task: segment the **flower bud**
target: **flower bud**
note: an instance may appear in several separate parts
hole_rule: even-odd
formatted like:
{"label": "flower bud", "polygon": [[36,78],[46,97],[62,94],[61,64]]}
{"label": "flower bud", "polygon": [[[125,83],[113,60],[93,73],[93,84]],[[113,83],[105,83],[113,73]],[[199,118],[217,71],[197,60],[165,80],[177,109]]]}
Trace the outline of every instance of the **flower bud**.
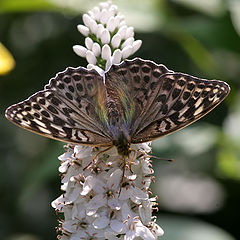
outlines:
{"label": "flower bud", "polygon": [[102,56],[101,54],[102,59],[108,60],[111,56],[111,50],[109,45],[107,44],[105,44],[102,48]]}
{"label": "flower bud", "polygon": [[114,35],[111,42],[113,48],[118,48],[120,44],[121,40],[121,35],[118,33]]}
{"label": "flower bud", "polygon": [[89,50],[87,50],[86,54],[86,58],[88,62],[88,63],[93,64],[95,65],[97,61],[97,60],[93,52]]}
{"label": "flower bud", "polygon": [[142,44],[142,40],[138,40],[134,41],[132,45],[133,49],[133,50],[132,54],[136,52],[141,46]]}
{"label": "flower bud", "polygon": [[93,42],[92,49],[92,50],[95,56],[98,57],[99,56],[101,52],[101,48],[99,44],[95,42],[94,44]]}
{"label": "flower bud", "polygon": [[110,32],[113,32],[114,31],[116,27],[114,18],[112,15],[108,20],[106,27]]}
{"label": "flower bud", "polygon": [[100,39],[101,39],[102,44],[108,44],[110,41],[110,34],[108,30],[106,29],[105,28],[102,32]]}
{"label": "flower bud", "polygon": [[132,53],[133,47],[130,45],[126,46],[126,47],[122,49],[122,58],[125,59],[129,57]]}
{"label": "flower bud", "polygon": [[85,37],[85,44],[88,49],[91,50],[93,45],[93,40],[91,38],[87,37],[86,39]]}
{"label": "flower bud", "polygon": [[121,62],[122,54],[122,53],[120,49],[116,49],[113,54],[112,59],[112,64],[117,64]]}
{"label": "flower bud", "polygon": [[80,33],[85,36],[88,36],[89,34],[89,28],[83,25],[79,24],[78,26],[77,24],[77,28]]}
{"label": "flower bud", "polygon": [[85,58],[86,56],[87,49],[84,47],[80,45],[76,45],[74,46],[73,47],[73,51],[78,55]]}
{"label": "flower bud", "polygon": [[122,47],[122,49],[127,46],[130,45],[132,45],[134,41],[134,38],[132,37],[128,38],[124,41],[124,42],[121,47]]}

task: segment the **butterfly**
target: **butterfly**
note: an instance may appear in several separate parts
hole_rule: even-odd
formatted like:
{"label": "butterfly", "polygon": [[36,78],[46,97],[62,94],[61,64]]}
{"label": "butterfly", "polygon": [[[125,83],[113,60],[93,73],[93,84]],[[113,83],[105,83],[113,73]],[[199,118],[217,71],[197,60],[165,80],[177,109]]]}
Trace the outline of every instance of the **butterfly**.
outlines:
{"label": "butterfly", "polygon": [[212,110],[225,99],[231,89],[227,83],[221,81],[200,79],[183,73],[173,72],[161,64],[157,64],[152,61],[136,58],[132,60],[126,60],[117,65],[113,65],[102,77],[95,69],[89,70],[82,67],[75,68],[69,67],[52,78],[42,91],[37,92],[26,100],[11,106],[6,111],[6,117],[15,124],[25,129],[43,136],[69,143],[92,146],[111,147],[115,146],[119,154],[124,157],[129,156],[131,150],[130,145],[151,141],[177,131],[196,121]]}

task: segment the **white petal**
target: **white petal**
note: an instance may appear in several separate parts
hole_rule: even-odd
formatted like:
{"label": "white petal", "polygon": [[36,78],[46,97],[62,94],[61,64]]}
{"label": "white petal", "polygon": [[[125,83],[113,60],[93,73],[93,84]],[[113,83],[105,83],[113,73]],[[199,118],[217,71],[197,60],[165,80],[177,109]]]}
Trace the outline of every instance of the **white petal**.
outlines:
{"label": "white petal", "polygon": [[104,230],[104,236],[105,238],[103,239],[112,240],[120,240],[118,239],[120,238],[116,237],[116,233],[113,232],[111,228]]}
{"label": "white petal", "polygon": [[113,47],[114,48],[118,48],[120,44],[121,40],[121,35],[118,33],[114,35],[111,41],[111,43]]}
{"label": "white petal", "polygon": [[88,49],[91,50],[93,45],[93,40],[91,38],[87,37],[86,39],[85,37],[85,44]]}
{"label": "white petal", "polygon": [[109,3],[107,2],[103,2],[99,3],[100,8],[103,9],[107,9],[109,7]]}
{"label": "white petal", "polygon": [[110,224],[110,226],[112,229],[114,231],[118,233],[122,232],[122,231],[124,227],[124,226],[123,222],[121,222],[117,220],[112,220]]}
{"label": "white petal", "polygon": [[69,162],[67,161],[62,161],[61,164],[58,169],[60,173],[65,173],[67,171],[69,164]]}
{"label": "white petal", "polygon": [[68,187],[66,195],[67,201],[69,203],[71,203],[75,201],[78,197],[82,189],[81,189],[79,185],[75,185],[73,188],[72,186],[70,190]]}
{"label": "white petal", "polygon": [[87,67],[89,69],[95,69],[103,78],[104,80],[105,78],[105,71],[101,68],[97,66],[92,64],[88,64]]}
{"label": "white petal", "polygon": [[112,8],[115,10],[115,14],[118,10],[118,6],[113,4],[111,7]]}
{"label": "white petal", "polygon": [[[142,239],[155,240],[156,240],[155,236],[153,234],[150,230],[150,229],[141,224],[142,225],[138,224],[138,227],[137,225],[135,232],[136,230],[136,236],[140,236]],[[139,221],[140,223],[140,220]]]}
{"label": "white petal", "polygon": [[115,19],[112,15],[108,20],[106,27],[110,32],[113,32],[114,31],[116,27],[115,23]]}
{"label": "white petal", "polygon": [[120,17],[120,21],[124,21],[125,17],[123,14],[119,13],[116,15]]}
{"label": "white petal", "polygon": [[111,68],[112,64],[112,58],[110,58],[112,57],[108,58],[106,63],[105,70],[106,71],[107,71]]}
{"label": "white petal", "polygon": [[52,200],[51,206],[56,209],[60,211],[61,211],[64,206],[65,206],[64,201],[65,203],[65,199],[63,195],[62,195],[56,199],[53,201]]}
{"label": "white petal", "polygon": [[130,37],[134,37],[134,29],[131,25],[131,27],[128,27],[126,31],[126,37],[125,35],[126,39]]}
{"label": "white petal", "polygon": [[[87,233],[84,231],[78,231],[78,232],[71,234],[71,235],[70,239],[72,240],[87,239],[89,237]],[[62,237],[62,235],[60,239],[63,240],[69,240],[69,236],[68,235],[66,239],[63,239]],[[65,237],[64,235],[63,237]]]}
{"label": "white petal", "polygon": [[[74,154],[73,154],[76,158],[83,159],[89,158],[90,155],[91,157],[92,152],[92,148],[90,147],[83,146],[79,145],[75,145],[74,148]],[[91,162],[91,159],[90,160]]]}
{"label": "white petal", "polygon": [[62,225],[63,229],[71,233],[75,233],[77,229],[77,228],[76,224],[77,225],[75,220],[67,220],[69,221],[64,221]]}
{"label": "white petal", "polygon": [[121,17],[119,16],[115,16],[114,19],[114,24],[115,28],[120,28],[119,23],[120,25]]}
{"label": "white petal", "polygon": [[91,25],[89,27],[92,33],[96,34],[97,33],[98,25],[95,20],[91,19]]}
{"label": "white petal", "polygon": [[154,236],[163,236],[164,235],[164,231],[159,225],[154,222],[151,222],[150,225],[151,225],[151,229],[152,229],[154,234],[156,235]]}
{"label": "white petal", "polygon": [[123,20],[124,21],[120,21],[119,26],[119,27],[126,26],[126,22]]}
{"label": "white petal", "polygon": [[87,49],[84,47],[80,45],[77,45],[73,46],[73,51],[78,55],[82,57],[86,57],[86,55]]}
{"label": "white petal", "polygon": [[88,36],[89,34],[89,28],[83,25],[79,24],[78,26],[77,24],[77,28],[80,33],[85,36]]}
{"label": "white petal", "polygon": [[94,19],[95,19],[94,13],[90,10],[86,13],[88,13],[88,16],[89,14],[91,18]]}
{"label": "white petal", "polygon": [[148,196],[148,194],[137,187],[132,187],[130,190],[130,197],[133,202],[137,204],[138,204],[142,201],[140,200],[147,200]]}
{"label": "white petal", "polygon": [[121,62],[122,53],[120,49],[116,49],[113,54],[112,59],[112,64],[117,64]]}
{"label": "white petal", "polygon": [[118,32],[120,35],[122,39],[124,39],[126,34],[127,28],[127,27],[128,26],[124,25],[120,27],[118,31]]}
{"label": "white petal", "polygon": [[89,50],[87,50],[86,54],[86,58],[89,63],[92,64],[96,64],[97,60],[93,52]]}
{"label": "white petal", "polygon": [[[124,240],[134,240],[137,236],[135,231],[131,230],[129,230],[128,232],[127,230],[125,237],[124,235]],[[144,239],[148,239],[146,238],[141,238]]]}
{"label": "white petal", "polygon": [[94,180],[93,176],[87,176],[85,180],[83,185],[83,189],[81,193],[81,195],[85,196],[86,195],[92,190],[94,184]]}
{"label": "white petal", "polygon": [[109,17],[109,12],[105,9],[104,8],[101,12],[100,19],[100,21],[102,24],[106,24],[110,16]]}
{"label": "white petal", "polygon": [[132,45],[134,41],[134,38],[132,37],[128,37],[130,38],[127,38],[124,42],[121,47],[122,49],[127,46],[130,45]]}
{"label": "white petal", "polygon": [[92,18],[87,14],[83,14],[82,20],[83,18],[84,25],[90,28],[92,20]]}
{"label": "white petal", "polygon": [[120,200],[125,201],[130,198],[130,190],[129,189],[127,190],[126,188],[122,188],[121,191],[119,198]]}
{"label": "white petal", "polygon": [[108,206],[112,209],[120,210],[121,209],[121,205],[117,199],[118,198],[112,198],[108,200]]}
{"label": "white petal", "polygon": [[121,209],[122,216],[122,220],[124,221],[127,220],[130,215],[131,219],[133,216],[132,210],[130,209],[127,203],[128,202],[124,202]]}
{"label": "white petal", "polygon": [[94,44],[93,42],[92,49],[92,50],[95,56],[98,57],[99,56],[101,52],[101,48],[99,44],[95,42]]}
{"label": "white petal", "polygon": [[102,32],[101,37],[100,36],[102,44],[108,44],[110,41],[110,34],[108,30],[106,29],[105,28]]}
{"label": "white petal", "polygon": [[122,58],[125,59],[129,57],[132,53],[133,47],[128,45],[127,47],[126,45],[126,47],[122,49]]}
{"label": "white petal", "polygon": [[99,7],[95,7],[92,9],[93,15],[94,13],[95,20],[99,21],[100,17],[100,11]]}
{"label": "white petal", "polygon": [[152,204],[150,200],[145,200],[147,201],[143,201],[141,205],[139,207],[139,215],[143,223],[149,223],[151,221],[152,213]]}
{"label": "white petal", "polygon": [[142,40],[137,40],[133,42],[132,47],[133,45],[133,50],[132,54],[136,52],[141,46],[142,44]]}
{"label": "white petal", "polygon": [[103,59],[108,60],[111,56],[111,49],[109,45],[107,44],[106,44],[102,47],[102,51],[101,55]]}
{"label": "white petal", "polygon": [[107,202],[107,199],[103,197],[105,196],[103,194],[99,194],[95,196],[89,201],[88,206],[87,208],[90,209],[97,209],[103,206],[106,206]]}
{"label": "white petal", "polygon": [[114,17],[115,13],[115,9],[111,7],[110,7],[108,11],[109,13],[109,18],[112,17]]}
{"label": "white petal", "polygon": [[103,30],[105,29],[103,25],[102,24],[98,24],[97,30],[97,34],[96,35],[98,39],[100,39],[102,35]]}
{"label": "white petal", "polygon": [[98,229],[102,229],[106,227],[108,226],[106,225],[108,225],[110,221],[109,218],[108,218],[105,216],[98,218],[95,220],[94,221],[92,224],[93,224],[94,228]]}
{"label": "white petal", "polygon": [[111,174],[108,180],[107,181],[107,186],[108,188],[116,190],[119,187],[120,183],[121,179],[122,181],[122,174],[123,174],[121,169],[117,169],[112,173]]}

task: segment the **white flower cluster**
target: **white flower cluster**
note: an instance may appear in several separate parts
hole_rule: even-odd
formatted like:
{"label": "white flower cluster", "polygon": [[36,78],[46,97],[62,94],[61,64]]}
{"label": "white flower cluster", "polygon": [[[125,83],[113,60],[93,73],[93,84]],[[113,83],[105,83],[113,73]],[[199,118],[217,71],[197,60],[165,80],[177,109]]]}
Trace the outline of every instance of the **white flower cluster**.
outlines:
{"label": "white flower cluster", "polygon": [[[60,233],[57,239],[66,240],[107,240],[128,240],[141,239],[154,240],[163,235],[163,230],[156,224],[156,220],[152,215],[153,208],[156,208],[156,198],[149,196],[149,187],[153,178],[151,175],[153,173],[147,152],[151,151],[150,144],[138,144],[130,147],[136,150],[136,156],[130,156],[129,159],[124,159],[118,155],[115,147],[103,153],[103,149],[87,147],[76,145],[68,145],[64,154],[59,157],[61,164],[59,170],[62,176],[62,185],[61,189],[65,192],[51,204],[58,212],[62,213],[63,218],[60,222],[58,229]],[[133,27],[127,27],[124,20],[124,17],[117,12],[117,7],[108,1],[101,4],[82,16],[85,25],[78,25],[78,30],[86,37],[85,42],[86,47],[78,45],[73,47],[74,51],[79,55],[86,58],[88,62],[88,68],[95,68],[104,78],[105,72],[110,68],[112,64],[117,64],[138,50],[142,42],[139,40],[135,41]],[[96,158],[96,162],[91,162]]]}
{"label": "white flower cluster", "polygon": [[88,68],[92,68],[96,65],[103,69],[108,70],[112,64],[117,64],[128,57],[133,54],[141,47],[142,41],[134,39],[134,28],[127,26],[124,20],[124,16],[118,13],[118,7],[114,5],[109,1],[100,3],[98,7],[95,7],[90,11],[86,14],[83,15],[83,21],[85,25],[78,25],[78,29],[85,37],[85,46],[77,45],[73,46],[74,52],[80,56],[86,58],[88,62]]}
{"label": "white flower cluster", "polygon": [[99,153],[100,149],[80,146],[69,146],[64,154],[59,157],[61,161],[61,165],[59,169],[62,175],[62,189],[65,193],[52,202],[52,206],[59,212],[64,212],[64,221],[60,221],[59,231],[63,233],[57,237],[62,240],[79,240],[98,239],[103,240],[107,239],[112,240],[117,240],[122,239],[126,240],[141,239],[154,240],[163,235],[163,231],[155,222],[152,212],[153,208],[156,207],[156,198],[149,198],[149,186],[153,179],[151,175],[153,171],[147,154],[151,149],[148,143],[131,146],[138,151],[132,162],[131,166],[124,167],[125,164],[114,147],[106,153],[99,154],[97,164],[90,164],[95,155]]}

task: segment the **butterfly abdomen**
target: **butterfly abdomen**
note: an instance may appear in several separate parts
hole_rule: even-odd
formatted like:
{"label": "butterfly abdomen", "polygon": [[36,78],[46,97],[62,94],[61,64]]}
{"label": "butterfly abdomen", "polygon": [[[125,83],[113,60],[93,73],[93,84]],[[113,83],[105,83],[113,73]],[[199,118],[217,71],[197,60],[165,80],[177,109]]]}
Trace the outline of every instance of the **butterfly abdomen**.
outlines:
{"label": "butterfly abdomen", "polygon": [[119,113],[118,109],[116,105],[116,103],[113,99],[109,98],[107,100],[107,107],[108,111],[107,115],[109,124],[115,126],[119,121]]}
{"label": "butterfly abdomen", "polygon": [[118,154],[125,157],[129,156],[130,152],[131,152],[130,147],[130,142],[131,144],[130,137],[127,133],[126,131],[120,130],[118,132],[118,136],[117,139],[113,140],[113,145],[117,148]]}

